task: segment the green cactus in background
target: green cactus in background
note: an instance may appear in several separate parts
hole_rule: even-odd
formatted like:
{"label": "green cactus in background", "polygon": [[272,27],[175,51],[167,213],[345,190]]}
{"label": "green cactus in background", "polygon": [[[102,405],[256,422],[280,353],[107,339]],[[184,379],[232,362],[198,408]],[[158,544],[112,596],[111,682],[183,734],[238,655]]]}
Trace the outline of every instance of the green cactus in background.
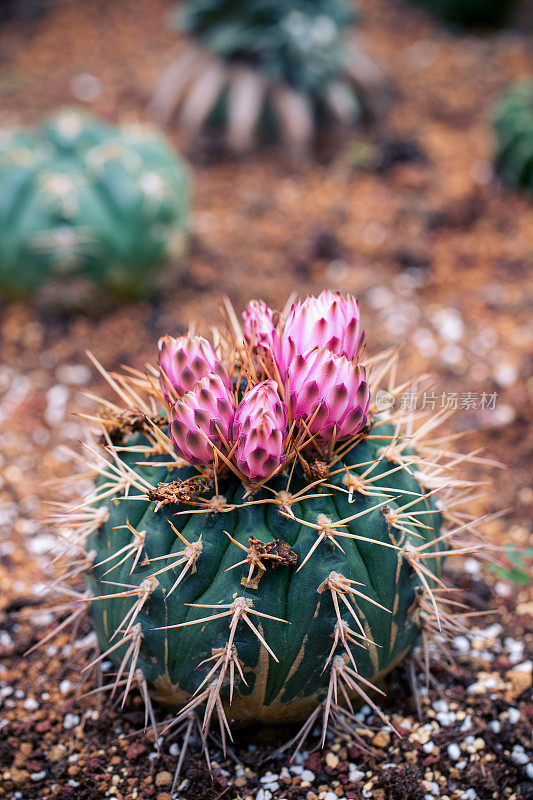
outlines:
{"label": "green cactus in background", "polygon": [[465,27],[497,27],[504,24],[515,4],[515,0],[412,0],[417,4],[426,8],[450,24]]}
{"label": "green cactus in background", "polygon": [[305,721],[301,734],[305,737],[321,714],[324,740],[328,726],[353,728],[353,699],[363,699],[387,722],[369,694],[390,670],[437,630],[442,637],[461,628],[442,592],[441,567],[447,554],[476,552],[480,545],[452,539],[472,524],[457,509],[458,498],[445,510],[453,486],[461,486],[462,500],[468,495],[468,481],[455,482],[449,469],[457,462],[444,438],[429,439],[443,414],[425,414],[417,431],[415,414],[398,401],[404,385],[394,389],[397,353],[374,358],[366,370],[360,362],[364,333],[360,328],[357,301],[327,292],[294,305],[288,317],[282,321],[264,303],[252,302],[245,312],[244,335],[234,317],[226,336],[218,336],[217,352],[202,336],[162,337],[159,343],[159,385],[156,369],[143,375],[109,375],[95,362],[121,399],[121,407],[107,401],[99,418],[103,453],[89,447],[97,489],[64,520],[70,535],[78,528],[79,565],[66,575],[84,573],[86,584],[73,617],[89,607],[102,652],[92,663],[109,658],[116,668],[111,694],[122,691],[124,702],[132,686],[138,686],[151,713],[150,696],[177,712],[173,725],[190,725],[202,709],[204,744],[212,714],[218,715],[223,741],[231,719],[239,723]]}
{"label": "green cactus in background", "polygon": [[0,141],[0,289],[12,297],[27,294],[47,283],[62,282],[67,278],[83,278],[121,296],[143,296],[151,289],[155,268],[167,261],[179,258],[184,253],[189,200],[189,180],[186,167],[160,135],[149,128],[134,126],[117,129],[76,111],[63,110],[36,129],[5,134]]}
{"label": "green cactus in background", "polygon": [[496,140],[495,169],[505,183],[512,187],[525,189],[533,195],[533,81],[526,81],[510,88],[503,96],[496,107],[494,115],[494,131]]}
{"label": "green cactus in background", "polygon": [[348,36],[356,19],[352,4],[346,0],[261,0],[251,3],[240,0],[188,0],[174,16],[176,26],[190,35],[197,44],[171,65],[163,75],[153,102],[155,114],[167,123],[177,109],[182,122],[192,135],[209,126],[224,130],[229,148],[238,151],[249,149],[255,139],[266,138],[276,130],[291,145],[298,149],[308,144],[317,124],[335,120],[344,127],[360,121],[365,111],[382,111],[387,94],[384,78],[375,65]]}
{"label": "green cactus in background", "polygon": [[319,99],[326,85],[337,78],[346,68],[347,53],[345,49],[346,31],[356,21],[352,4],[343,0],[298,0],[288,3],[281,0],[261,0],[252,4],[243,0],[202,0],[196,2],[189,0],[175,16],[179,27],[199,40],[214,55],[224,61],[250,64],[264,72],[273,80],[313,94]]}

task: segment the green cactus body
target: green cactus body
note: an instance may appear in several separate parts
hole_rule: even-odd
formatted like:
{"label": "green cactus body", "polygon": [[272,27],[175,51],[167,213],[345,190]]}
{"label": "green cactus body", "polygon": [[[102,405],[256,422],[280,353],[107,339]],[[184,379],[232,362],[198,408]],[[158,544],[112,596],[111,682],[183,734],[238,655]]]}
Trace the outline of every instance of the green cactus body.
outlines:
{"label": "green cactus body", "polygon": [[[176,116],[196,144],[199,133],[216,135],[215,146],[225,145],[235,152],[246,152],[258,141],[275,140],[283,142],[299,157],[307,152],[313,140],[332,143],[333,134],[385,112],[389,104],[389,90],[383,74],[351,35],[355,18],[353,6],[348,0],[290,0],[262,0],[252,3],[241,0],[187,0],[174,15],[175,26],[191,36],[193,43],[162,75],[152,103],[154,115],[162,122],[168,123]],[[327,128],[330,136],[320,136]]]}
{"label": "green cactus body", "polygon": [[[91,601],[92,617],[101,647],[118,668],[127,651],[128,641],[112,651],[125,616],[140,596],[118,597],[126,585],[138,587],[147,579],[155,581],[136,619],[142,633],[137,669],[141,670],[155,699],[169,706],[181,709],[199,689],[228,640],[232,615],[165,630],[155,630],[224,613],[236,597],[245,598],[251,610],[247,616],[278,659],[277,663],[243,618],[238,620],[233,641],[246,683],[237,675],[231,705],[227,678],[220,692],[227,716],[238,723],[291,721],[303,718],[327,695],[332,655],[348,658],[340,640],[335,648],[336,600],[343,620],[355,633],[368,638],[350,647],[360,677],[376,683],[411,651],[420,637],[420,623],[416,598],[422,584],[409,559],[409,551],[427,543],[427,551],[439,552],[441,517],[432,496],[411,473],[386,456],[394,436],[394,427],[380,422],[331,469],[328,477],[310,484],[299,466],[293,471],[289,491],[300,496],[296,502],[286,495],[287,474],[280,474],[246,500],[241,480],[221,477],[219,487],[220,507],[210,512],[196,503],[167,504],[154,514],[156,502],[119,496],[105,504],[107,519],[86,543],[93,562],[86,581],[93,597],[117,593],[116,597]],[[135,434],[120,455],[125,464],[153,486],[198,475],[192,466],[167,471],[165,455],[149,457],[150,466],[139,466],[139,446],[146,442],[142,434]],[[281,539],[295,555],[271,567],[265,558],[265,571],[256,570],[248,582],[249,563],[230,569],[246,555],[227,535],[248,549],[251,536],[266,543]],[[194,564],[171,593],[185,563],[151,578],[162,567],[177,560],[185,545],[172,529],[171,521],[190,545],[200,541],[202,547]],[[127,524],[146,537],[138,563],[132,572],[133,555],[116,568],[109,571],[123,557],[133,535]],[[357,478],[370,468],[374,479],[370,496],[358,490]],[[329,588],[336,575],[357,583],[340,585],[360,591],[361,595]],[[332,536],[322,535],[329,525],[353,517]],[[406,505],[411,516],[395,522],[394,512]],[[442,557],[431,558],[429,568],[439,575]],[[321,536],[320,542],[306,562],[302,562]],[[203,501],[215,494],[211,485]],[[404,458],[414,452],[404,448]],[[277,619],[254,615],[254,611]]]}
{"label": "green cactus body", "polygon": [[264,0],[251,4],[241,0],[202,0],[202,2],[188,2],[177,15],[177,24],[190,34],[199,38],[207,49],[218,58],[235,63],[244,63],[257,67],[275,81],[288,84],[297,90],[318,94],[323,93],[325,84],[337,78],[344,70],[346,57],[344,42],[347,30],[354,20],[353,6],[345,0],[321,0],[314,2],[303,0],[287,3],[280,0]]}
{"label": "green cactus body", "polygon": [[34,131],[16,132],[0,140],[0,288],[9,295],[25,295],[47,283],[63,281],[70,276],[83,278],[123,296],[141,296],[151,289],[155,268],[182,255],[185,245],[189,198],[189,181],[186,167],[162,138],[152,130],[140,126],[120,129],[101,123],[86,115],[67,110],[56,115]]}
{"label": "green cactus body", "polygon": [[494,129],[496,140],[495,167],[497,171],[508,185],[526,190],[533,194],[533,81],[526,81],[510,88],[501,99],[495,110],[494,117]]}

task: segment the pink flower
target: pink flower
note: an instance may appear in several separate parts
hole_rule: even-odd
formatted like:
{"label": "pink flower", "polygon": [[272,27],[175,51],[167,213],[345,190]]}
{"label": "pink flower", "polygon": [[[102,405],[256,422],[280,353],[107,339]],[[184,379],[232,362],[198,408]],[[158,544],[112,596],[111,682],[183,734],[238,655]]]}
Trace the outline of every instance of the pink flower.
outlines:
{"label": "pink flower", "polygon": [[205,338],[198,336],[183,336],[176,338],[166,335],[158,341],[161,386],[166,400],[171,403],[178,397],[193,389],[195,383],[209,373],[214,373],[219,376],[228,389],[232,388],[230,377],[222,363],[218,359],[212,346]]}
{"label": "pink flower", "polygon": [[290,393],[289,406],[292,420],[305,420],[310,432],[320,434],[319,439],[324,440],[330,439],[335,431],[336,441],[351,437],[365,425],[369,404],[369,394],[364,367],[353,362],[324,348],[316,347],[294,357],[289,367],[287,377],[287,386]]}
{"label": "pink flower", "polygon": [[272,474],[285,460],[284,446],[287,434],[287,408],[280,398],[276,382],[271,379],[258,384],[246,393],[237,409],[233,426],[233,438],[237,445],[235,453],[235,460],[242,473],[252,480],[261,480]]}
{"label": "pink flower", "polygon": [[173,445],[178,454],[188,462],[200,464],[212,463],[215,459],[213,445],[222,451],[226,449],[224,442],[228,443],[235,410],[235,404],[233,396],[220,376],[214,373],[209,373],[195,384],[193,389],[187,392],[175,402],[171,409],[170,420],[170,432]]}
{"label": "pink flower", "polygon": [[356,359],[360,351],[365,333],[360,327],[358,302],[351,294],[346,297],[337,292],[333,293],[329,290],[324,290],[318,297],[308,296],[303,302],[299,301],[293,305],[284,326],[281,347],[281,367],[286,371],[294,357],[314,347],[324,348],[349,360]]}

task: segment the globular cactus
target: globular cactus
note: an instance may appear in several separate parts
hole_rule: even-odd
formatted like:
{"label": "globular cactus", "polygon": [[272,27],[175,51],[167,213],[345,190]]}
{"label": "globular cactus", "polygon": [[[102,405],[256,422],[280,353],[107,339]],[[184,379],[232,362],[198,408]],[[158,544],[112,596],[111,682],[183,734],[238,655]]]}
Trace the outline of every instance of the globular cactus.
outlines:
{"label": "globular cactus", "polygon": [[[99,418],[101,451],[89,446],[97,489],[65,519],[70,533],[78,527],[80,559],[72,574],[85,573],[86,589],[74,602],[74,616],[89,608],[102,652],[92,663],[109,658],[116,668],[111,694],[138,686],[151,710],[149,695],[175,711],[174,725],[190,724],[201,709],[204,741],[213,713],[218,717],[223,739],[235,723],[304,721],[303,736],[322,713],[323,737],[329,725],[347,727],[354,720],[352,702],[360,697],[382,715],[369,692],[422,641],[439,628],[442,636],[458,628],[442,595],[441,567],[447,554],[454,552],[453,536],[470,528],[471,518],[460,513],[455,499],[448,513],[443,502],[457,485],[465,498],[469,483],[454,481],[451,468],[457,461],[445,439],[430,439],[443,413],[420,419],[396,401],[409,382],[394,386],[398,355],[389,352],[361,364],[363,337],[356,300],[326,291],[293,305],[288,315],[274,314],[264,303],[253,301],[244,313],[244,332],[230,311],[227,334],[216,333],[216,349],[200,336],[164,337],[159,341],[159,366],[146,374],[110,375],[99,367],[126,407],[106,401]],[[371,396],[389,397],[389,411],[380,413]],[[461,542],[460,552],[474,552],[479,545]]]}
{"label": "globular cactus", "polygon": [[188,0],[176,15],[177,26],[196,40],[199,46],[194,45],[168,67],[161,79],[153,100],[153,110],[158,120],[168,123],[176,113],[193,140],[201,130],[211,127],[222,129],[229,149],[240,152],[250,149],[254,142],[278,134],[299,154],[308,146],[317,128],[333,121],[345,128],[358,123],[367,111],[380,113],[386,104],[388,93],[383,75],[359,45],[347,38],[355,18],[352,4],[346,0],[267,0],[251,3],[244,0]]}
{"label": "globular cactus", "polygon": [[73,110],[63,110],[37,129],[6,134],[0,140],[0,289],[12,296],[28,294],[46,283],[63,283],[68,278],[82,278],[123,296],[142,296],[153,287],[154,270],[169,260],[179,259],[184,253],[189,203],[189,179],[186,167],[160,135],[149,127],[133,126],[118,129]]}
{"label": "globular cactus", "polygon": [[517,0],[412,0],[417,4],[426,8],[450,24],[465,27],[498,27],[505,22]]}
{"label": "globular cactus", "polygon": [[510,88],[499,101],[494,114],[494,131],[496,139],[495,169],[505,183],[512,187],[524,189],[533,195],[533,81],[526,81]]}

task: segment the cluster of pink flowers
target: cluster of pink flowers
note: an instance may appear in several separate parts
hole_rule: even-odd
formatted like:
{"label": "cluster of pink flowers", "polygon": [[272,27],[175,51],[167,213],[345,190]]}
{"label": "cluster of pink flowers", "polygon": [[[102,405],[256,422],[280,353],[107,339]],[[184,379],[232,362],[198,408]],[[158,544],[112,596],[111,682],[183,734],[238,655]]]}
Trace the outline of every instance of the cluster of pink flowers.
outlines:
{"label": "cluster of pink flowers", "polygon": [[260,481],[274,474],[285,461],[288,433],[302,430],[317,442],[340,441],[352,437],[365,426],[369,404],[369,393],[364,366],[358,363],[364,336],[360,326],[358,303],[352,295],[347,297],[325,290],[317,297],[311,296],[294,304],[284,324],[263,301],[251,301],[244,313],[244,336],[249,353],[256,357],[266,371],[269,379],[249,386],[243,395],[240,386],[235,386],[227,370],[208,341],[201,336],[163,337],[159,340],[159,358],[162,390],[170,407],[170,431],[174,448],[181,457],[193,464],[212,464],[217,450],[231,459],[245,477],[252,481]]}

